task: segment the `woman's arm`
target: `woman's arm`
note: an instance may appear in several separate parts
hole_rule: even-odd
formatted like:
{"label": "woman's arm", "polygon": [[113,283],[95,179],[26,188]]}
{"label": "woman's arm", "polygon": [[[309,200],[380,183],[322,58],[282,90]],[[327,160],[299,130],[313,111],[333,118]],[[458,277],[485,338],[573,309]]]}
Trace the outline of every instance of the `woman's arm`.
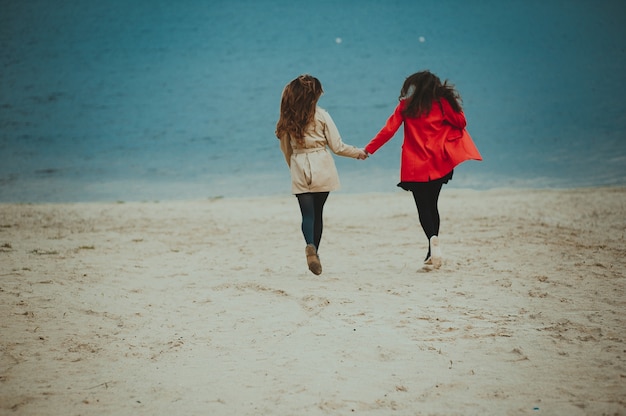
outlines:
{"label": "woman's arm", "polygon": [[288,135],[284,134],[279,140],[280,140],[280,147],[284,155],[287,164],[290,168],[291,157],[293,150],[291,145],[291,141]]}
{"label": "woman's arm", "polygon": [[320,114],[323,121],[323,127],[328,146],[332,152],[340,156],[356,158],[360,159],[365,158],[364,152],[361,150],[355,147],[344,143],[341,138],[338,130],[331,116],[324,110],[320,110]]}
{"label": "woman's arm", "polygon": [[403,101],[396,106],[393,114],[388,119],[385,125],[371,141],[365,146],[364,150],[369,154],[373,154],[393,137],[403,122],[402,110],[403,106]]}
{"label": "woman's arm", "polygon": [[466,126],[466,119],[463,112],[456,112],[449,103],[447,99],[443,98],[440,100],[444,117],[444,118],[449,124],[458,129],[464,129]]}

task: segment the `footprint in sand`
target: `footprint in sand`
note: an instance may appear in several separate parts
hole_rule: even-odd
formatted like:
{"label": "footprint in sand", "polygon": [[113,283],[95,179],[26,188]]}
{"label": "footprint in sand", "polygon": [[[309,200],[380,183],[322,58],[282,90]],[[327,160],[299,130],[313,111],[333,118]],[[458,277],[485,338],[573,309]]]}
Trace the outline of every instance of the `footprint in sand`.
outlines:
{"label": "footprint in sand", "polygon": [[331,304],[327,298],[311,295],[301,298],[300,303],[304,310],[311,314],[316,315],[320,313],[324,308]]}

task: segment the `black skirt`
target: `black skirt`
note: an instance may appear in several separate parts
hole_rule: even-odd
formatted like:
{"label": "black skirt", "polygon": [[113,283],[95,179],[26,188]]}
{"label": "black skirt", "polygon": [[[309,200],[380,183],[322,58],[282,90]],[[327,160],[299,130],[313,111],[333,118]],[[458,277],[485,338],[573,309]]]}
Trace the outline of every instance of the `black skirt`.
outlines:
{"label": "black skirt", "polygon": [[451,180],[453,176],[454,170],[443,177],[438,179],[433,180],[426,182],[401,182],[396,185],[406,191],[419,191],[423,186],[427,184],[432,185],[442,185],[447,183]]}

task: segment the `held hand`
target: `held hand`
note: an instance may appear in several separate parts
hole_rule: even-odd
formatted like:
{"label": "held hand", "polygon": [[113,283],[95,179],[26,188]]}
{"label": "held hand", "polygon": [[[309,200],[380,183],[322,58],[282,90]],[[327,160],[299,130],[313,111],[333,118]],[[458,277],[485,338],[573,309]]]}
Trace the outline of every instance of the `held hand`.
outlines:
{"label": "held hand", "polygon": [[363,149],[359,149],[360,153],[357,157],[357,159],[362,160],[364,160],[368,158],[369,154]]}

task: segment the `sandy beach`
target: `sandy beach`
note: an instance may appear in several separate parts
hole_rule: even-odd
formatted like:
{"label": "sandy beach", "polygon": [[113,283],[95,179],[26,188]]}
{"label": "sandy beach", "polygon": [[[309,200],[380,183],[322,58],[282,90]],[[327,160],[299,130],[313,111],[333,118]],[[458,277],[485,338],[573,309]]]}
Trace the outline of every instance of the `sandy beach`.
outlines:
{"label": "sandy beach", "polygon": [[324,271],[319,277],[306,269],[298,208],[294,196],[249,199],[221,198],[203,200],[57,204],[0,204],[0,415],[625,415],[626,407],[626,188],[551,190],[500,189],[481,191],[444,188],[440,201],[444,266],[434,271],[421,264],[427,249],[411,196],[402,192],[383,194],[331,194],[326,206],[324,235],[320,253]]}

